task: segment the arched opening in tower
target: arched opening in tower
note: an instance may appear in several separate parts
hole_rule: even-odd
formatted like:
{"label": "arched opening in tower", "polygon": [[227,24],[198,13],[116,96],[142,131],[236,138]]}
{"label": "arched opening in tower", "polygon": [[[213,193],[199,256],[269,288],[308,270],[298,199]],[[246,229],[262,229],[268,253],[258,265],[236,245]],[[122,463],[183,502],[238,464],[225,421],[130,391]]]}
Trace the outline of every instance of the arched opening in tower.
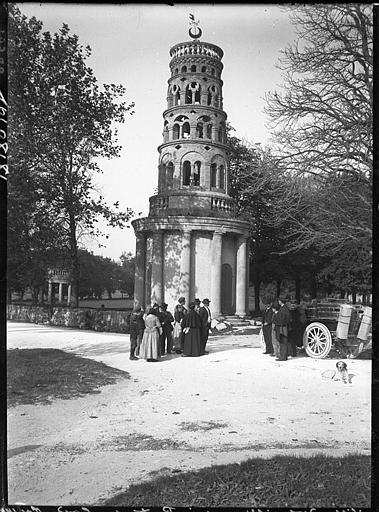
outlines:
{"label": "arched opening in tower", "polygon": [[200,177],[201,163],[200,161],[196,161],[194,165],[193,180],[193,184],[196,186],[200,186]]}
{"label": "arched opening in tower", "polygon": [[191,164],[190,162],[186,160],[183,164],[183,182],[182,182],[184,186],[188,186],[190,185],[191,173]]}
{"label": "arched opening in tower", "polygon": [[180,128],[179,124],[174,124],[173,129],[173,138],[174,140],[179,139],[180,133]]}
{"label": "arched opening in tower", "polygon": [[169,140],[169,136],[168,121],[165,121],[164,124],[164,132],[163,134],[164,142],[168,142]]}
{"label": "arched opening in tower", "polygon": [[219,171],[220,173],[220,185],[219,185],[221,189],[224,189],[225,187],[225,170],[223,165],[220,165]]}
{"label": "arched opening in tower", "polygon": [[188,122],[185,122],[182,126],[182,138],[184,138],[186,139],[190,138],[190,126]]}
{"label": "arched opening in tower", "polygon": [[211,187],[216,187],[217,185],[217,165],[216,163],[212,163],[211,166]]}
{"label": "arched opening in tower", "polygon": [[173,98],[173,105],[176,106],[180,105],[180,88],[176,85],[175,84],[172,88]]}

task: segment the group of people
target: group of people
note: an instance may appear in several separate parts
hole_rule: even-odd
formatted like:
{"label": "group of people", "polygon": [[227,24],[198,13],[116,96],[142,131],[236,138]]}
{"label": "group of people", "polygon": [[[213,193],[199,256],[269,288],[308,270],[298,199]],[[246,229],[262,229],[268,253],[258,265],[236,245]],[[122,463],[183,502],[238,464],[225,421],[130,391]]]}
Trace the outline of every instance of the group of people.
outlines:
{"label": "group of people", "polygon": [[186,308],[184,297],[180,297],[174,311],[174,316],[168,309],[168,305],[164,303],[160,305],[156,304],[149,308],[145,313],[140,306],[135,307],[130,318],[130,360],[144,359],[148,361],[157,361],[161,356],[175,352],[185,357],[195,357],[207,354],[206,347],[212,319],[211,311],[209,307],[210,301],[207,297],[201,301],[197,299]]}
{"label": "group of people", "polygon": [[285,361],[290,357],[296,357],[297,353],[297,347],[302,347],[302,339],[307,320],[304,307],[300,304],[292,305],[289,298],[285,296],[281,296],[277,299],[272,301],[264,300],[266,307],[263,313],[262,323],[263,325],[263,335],[266,347],[265,353],[275,357],[277,361]]}

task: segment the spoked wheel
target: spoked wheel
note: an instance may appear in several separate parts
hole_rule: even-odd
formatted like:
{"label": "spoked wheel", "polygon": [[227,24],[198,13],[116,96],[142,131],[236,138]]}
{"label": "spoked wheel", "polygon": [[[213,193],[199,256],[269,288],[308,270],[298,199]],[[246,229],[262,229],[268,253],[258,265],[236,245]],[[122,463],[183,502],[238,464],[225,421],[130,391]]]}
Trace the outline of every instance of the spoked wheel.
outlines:
{"label": "spoked wheel", "polygon": [[317,359],[325,358],[328,354],[331,348],[332,344],[332,338],[331,334],[329,330],[324,324],[318,322],[314,322],[309,324],[305,330],[303,337],[303,345],[307,354],[308,355],[313,358],[319,358]]}

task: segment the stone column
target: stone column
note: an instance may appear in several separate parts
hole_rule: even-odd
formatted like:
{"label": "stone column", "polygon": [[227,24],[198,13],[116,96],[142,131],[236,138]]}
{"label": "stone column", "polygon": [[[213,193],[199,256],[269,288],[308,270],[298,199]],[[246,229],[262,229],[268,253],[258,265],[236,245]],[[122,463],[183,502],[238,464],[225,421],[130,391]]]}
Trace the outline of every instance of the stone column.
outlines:
{"label": "stone column", "polygon": [[213,124],[212,129],[212,141],[216,141],[217,139],[217,128],[215,124]]}
{"label": "stone column", "polygon": [[151,302],[152,304],[156,303],[161,304],[163,301],[163,237],[163,231],[159,230],[153,234],[152,251],[152,266],[151,289]]}
{"label": "stone column", "polygon": [[59,282],[59,287],[58,300],[60,304],[62,302],[63,290],[63,283],[61,282]]}
{"label": "stone column", "polygon": [[52,283],[50,280],[48,283],[48,301],[50,305],[52,302]]}
{"label": "stone column", "polygon": [[182,247],[180,265],[180,295],[184,297],[186,301],[186,306],[187,308],[189,303],[190,297],[190,265],[191,243],[191,230],[187,229],[184,229],[182,235]]}
{"label": "stone column", "polygon": [[203,187],[207,190],[210,190],[211,186],[210,185],[211,181],[209,180],[211,179],[210,174],[211,173],[210,164],[206,163],[204,163],[204,169],[203,169],[201,178],[200,182]]}
{"label": "stone column", "polygon": [[141,306],[143,309],[145,306],[145,282],[146,250],[146,238],[145,234],[140,232],[136,234],[136,246],[135,269],[135,274],[134,297],[134,306]]}
{"label": "stone column", "polygon": [[220,175],[221,172],[220,165],[217,166],[216,181],[216,187],[219,188],[220,188],[220,180],[221,182]]}
{"label": "stone column", "polygon": [[67,303],[68,307],[71,303],[71,297],[72,285],[70,284],[68,284],[68,288]]}
{"label": "stone column", "polygon": [[221,278],[222,256],[222,232],[215,231],[213,234],[212,245],[211,273],[211,294],[210,294],[212,317],[216,318],[221,316]]}
{"label": "stone column", "polygon": [[247,235],[243,235],[238,237],[237,244],[237,257],[236,268],[237,272],[236,281],[236,315],[242,317],[246,316],[246,290],[247,268]]}

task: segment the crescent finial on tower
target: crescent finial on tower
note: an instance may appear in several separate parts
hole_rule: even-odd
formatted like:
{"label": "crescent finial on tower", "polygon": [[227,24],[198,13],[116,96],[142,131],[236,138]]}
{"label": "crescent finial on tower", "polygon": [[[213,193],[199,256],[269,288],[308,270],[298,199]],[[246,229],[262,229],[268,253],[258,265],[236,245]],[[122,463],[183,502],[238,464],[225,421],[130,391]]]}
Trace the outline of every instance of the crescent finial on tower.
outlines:
{"label": "crescent finial on tower", "polygon": [[201,37],[202,33],[202,31],[200,27],[198,27],[200,20],[195,21],[195,17],[194,14],[189,14],[190,21],[190,25],[189,34],[193,39],[198,39]]}

